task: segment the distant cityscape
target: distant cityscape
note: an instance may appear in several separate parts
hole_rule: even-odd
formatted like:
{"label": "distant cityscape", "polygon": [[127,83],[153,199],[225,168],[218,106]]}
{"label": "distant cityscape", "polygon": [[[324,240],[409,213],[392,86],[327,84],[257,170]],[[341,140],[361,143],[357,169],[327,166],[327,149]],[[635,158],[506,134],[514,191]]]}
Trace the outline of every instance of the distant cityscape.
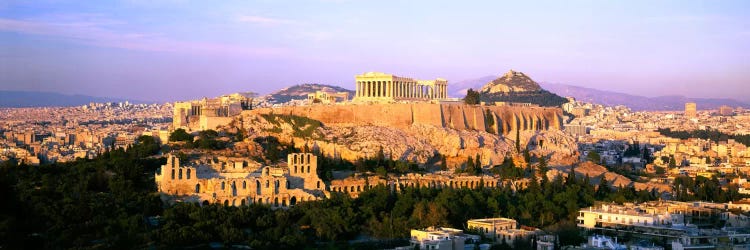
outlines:
{"label": "distant cityscape", "polygon": [[[574,249],[667,249],[750,247],[750,183],[746,180],[750,171],[750,110],[723,106],[716,110],[700,110],[696,103],[685,103],[684,111],[635,112],[624,106],[610,107],[578,101],[571,97],[560,107],[542,107],[539,103],[479,102],[484,94],[529,96],[539,86],[524,74],[512,71],[476,92],[469,91],[465,99],[447,98],[447,80],[425,82],[382,73],[368,73],[357,76],[355,93],[331,92],[320,85],[307,85],[308,89],[293,89],[298,96],[285,103],[269,104],[268,98],[253,93],[236,93],[215,98],[163,104],[91,103],[77,107],[3,108],[1,161],[7,166],[35,167],[95,160],[114,151],[140,151],[149,144],[159,145],[152,149],[167,160],[151,176],[166,207],[177,206],[179,203],[197,204],[197,208],[263,206],[273,210],[289,210],[313,202],[324,202],[342,195],[358,200],[382,189],[398,197],[413,190],[471,190],[470,192],[488,192],[490,189],[532,194],[538,187],[565,180],[592,190],[592,200],[580,200],[589,207],[570,207],[578,237],[588,237],[585,242],[563,236],[562,231],[545,227],[557,224],[557,218],[547,223],[523,218],[486,217],[487,214],[466,214],[460,225],[438,222],[446,218],[436,218],[437,223],[393,234],[387,244],[392,249],[488,249],[502,247],[556,249],[573,243]],[[158,217],[151,217],[156,228],[163,226]],[[429,204],[429,209],[448,209],[439,205]],[[408,241],[395,235],[410,234]],[[509,212],[488,215],[513,215]],[[470,93],[480,96],[472,101]],[[382,236],[370,238],[373,243]],[[444,216],[454,211],[441,211]],[[451,140],[463,141],[452,145]]]}
{"label": "distant cityscape", "polygon": [[750,249],[750,74],[748,68],[750,1],[735,0],[627,1],[293,1],[0,1],[0,249],[184,249],[521,250],[733,250]]}

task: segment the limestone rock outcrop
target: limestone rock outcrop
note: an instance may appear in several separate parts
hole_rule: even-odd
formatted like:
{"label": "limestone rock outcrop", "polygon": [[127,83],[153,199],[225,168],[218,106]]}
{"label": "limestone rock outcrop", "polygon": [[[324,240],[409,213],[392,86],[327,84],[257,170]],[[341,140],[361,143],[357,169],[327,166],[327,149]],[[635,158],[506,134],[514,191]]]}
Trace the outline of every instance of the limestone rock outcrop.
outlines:
{"label": "limestone rock outcrop", "polygon": [[541,90],[541,87],[527,75],[521,72],[511,70],[502,76],[488,83],[482,87],[481,92],[490,93],[497,93],[520,92],[538,91]]}
{"label": "limestone rock outcrop", "polygon": [[[509,154],[516,153],[514,137],[489,133],[483,130],[459,129],[420,123],[398,126],[374,125],[376,124],[324,123],[307,137],[295,136],[295,125],[283,122],[283,119],[275,118],[271,121],[265,120],[271,116],[265,113],[248,112],[243,114],[243,126],[254,136],[273,136],[284,142],[293,143],[296,148],[309,148],[319,150],[328,156],[353,161],[358,159],[375,157],[382,148],[385,157],[427,164],[435,163],[442,156],[446,158],[449,167],[461,166],[467,158],[479,155],[482,165],[487,166],[498,164]],[[539,130],[526,130],[518,132],[523,147],[532,142],[534,150],[553,159],[569,157],[577,154],[575,142],[559,130],[554,129],[549,131]]]}
{"label": "limestone rock outcrop", "polygon": [[509,134],[517,129],[522,131],[555,130],[562,129],[562,110],[558,108],[495,106],[485,106],[458,104],[416,103],[392,103],[390,104],[363,104],[290,106],[275,108],[262,108],[243,112],[243,116],[262,114],[278,114],[302,116],[317,120],[327,125],[367,125],[382,126],[401,129],[406,129],[414,125],[425,125],[462,130],[494,131],[498,134]]}
{"label": "limestone rock outcrop", "polygon": [[547,107],[558,107],[569,101],[564,98],[541,88],[540,85],[524,73],[511,70],[502,76],[487,83],[479,90],[480,97],[480,101],[488,103],[500,102],[511,103],[525,103]]}

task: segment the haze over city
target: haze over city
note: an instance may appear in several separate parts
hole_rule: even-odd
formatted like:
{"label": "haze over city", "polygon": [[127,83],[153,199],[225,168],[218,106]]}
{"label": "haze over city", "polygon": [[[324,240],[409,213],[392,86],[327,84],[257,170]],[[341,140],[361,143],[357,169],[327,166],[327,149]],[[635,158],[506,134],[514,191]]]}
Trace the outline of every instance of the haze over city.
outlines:
{"label": "haze over city", "polygon": [[248,1],[124,0],[120,1],[0,0],[0,243],[0,249],[254,249],[523,250],[598,249],[617,250],[750,249],[750,70],[750,1],[425,1],[368,1],[346,0]]}
{"label": "haze over city", "polygon": [[295,84],[311,82],[335,85],[353,89],[353,75],[369,71],[382,71],[428,79],[441,77],[453,82],[500,74],[510,69],[525,71],[538,82],[561,83],[647,96],[682,95],[693,97],[725,97],[750,102],[745,89],[750,80],[750,16],[750,1],[551,1],[519,2],[491,1],[470,3],[450,1],[225,1],[151,1],[131,0],[110,2],[52,1],[3,1],[0,8],[0,90],[46,91],[162,102],[214,96],[240,91],[266,93]]}

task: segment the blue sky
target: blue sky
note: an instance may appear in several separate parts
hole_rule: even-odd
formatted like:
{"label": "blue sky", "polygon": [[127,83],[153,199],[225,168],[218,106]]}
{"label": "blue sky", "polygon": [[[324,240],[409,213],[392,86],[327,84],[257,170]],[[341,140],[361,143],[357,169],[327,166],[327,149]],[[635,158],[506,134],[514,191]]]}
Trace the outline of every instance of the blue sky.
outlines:
{"label": "blue sky", "polygon": [[423,79],[442,77],[454,82],[505,72],[512,69],[525,72],[537,81],[563,83],[648,96],[677,94],[695,97],[729,97],[750,103],[750,1],[384,1],[310,0],[286,1],[187,1],[177,0],[75,1],[55,0],[28,1],[0,0],[0,90],[40,90],[74,94],[118,97],[151,101],[171,101],[243,91],[265,93],[294,84],[316,82],[353,88],[354,75],[368,71],[381,71]]}

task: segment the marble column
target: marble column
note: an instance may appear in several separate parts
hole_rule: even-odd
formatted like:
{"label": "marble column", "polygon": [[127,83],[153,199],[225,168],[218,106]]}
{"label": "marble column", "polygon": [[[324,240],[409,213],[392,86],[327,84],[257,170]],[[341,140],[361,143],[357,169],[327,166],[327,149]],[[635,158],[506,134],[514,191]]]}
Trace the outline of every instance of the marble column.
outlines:
{"label": "marble column", "polygon": [[393,82],[391,81],[387,81],[387,88],[388,86],[387,90],[388,96],[389,98],[393,98]]}

